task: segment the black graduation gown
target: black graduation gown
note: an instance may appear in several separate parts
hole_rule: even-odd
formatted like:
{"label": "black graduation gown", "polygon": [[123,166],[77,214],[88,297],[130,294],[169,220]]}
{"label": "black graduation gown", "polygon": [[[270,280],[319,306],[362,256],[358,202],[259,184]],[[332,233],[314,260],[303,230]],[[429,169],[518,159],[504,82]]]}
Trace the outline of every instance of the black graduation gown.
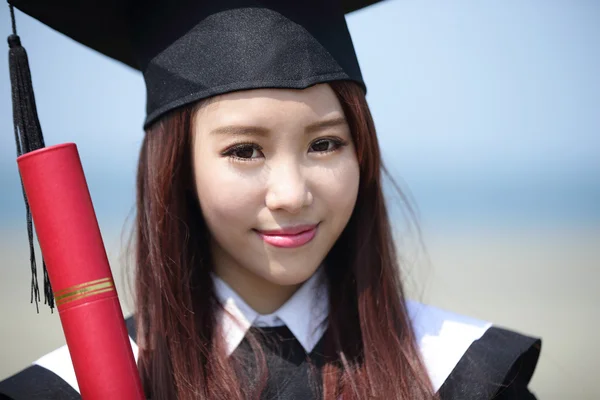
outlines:
{"label": "black graduation gown", "polygon": [[[439,388],[439,393],[442,400],[529,400],[537,398],[528,390],[528,384],[533,374],[540,352],[541,340],[491,325],[480,338],[472,342]],[[276,343],[264,347],[269,373],[269,379],[263,398],[300,399],[312,399],[318,397],[313,391],[314,383],[309,385],[309,380],[321,374],[310,373],[309,357],[314,367],[320,368],[323,363],[321,353],[322,343],[318,343],[311,353],[307,354],[291,332],[286,327],[260,328],[267,339],[267,343]],[[33,365],[0,382],[0,400],[77,400],[82,399],[73,385],[51,370],[38,365]],[[130,336],[135,337],[133,318],[126,319]],[[235,352],[249,351],[248,343],[245,339]],[[70,363],[67,350],[63,347],[61,355],[66,363]]]}

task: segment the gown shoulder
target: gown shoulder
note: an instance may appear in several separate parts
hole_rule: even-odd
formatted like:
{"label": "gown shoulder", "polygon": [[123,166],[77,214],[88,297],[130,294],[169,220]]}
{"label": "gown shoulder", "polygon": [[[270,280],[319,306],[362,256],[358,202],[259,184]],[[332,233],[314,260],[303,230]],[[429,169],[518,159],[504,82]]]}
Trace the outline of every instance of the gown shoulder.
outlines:
{"label": "gown shoulder", "polygon": [[[79,389],[68,348],[64,345],[36,360],[33,364],[0,382],[0,400],[81,400]],[[125,320],[133,351],[137,359],[137,346],[132,338],[135,338],[135,329],[133,316]]]}
{"label": "gown shoulder", "polygon": [[541,339],[510,330],[493,324],[412,301],[408,301],[407,305],[420,351],[433,385],[442,400],[484,400],[488,399],[505,400],[519,399],[528,400],[537,398],[530,391],[528,386],[536,367],[541,349]]}

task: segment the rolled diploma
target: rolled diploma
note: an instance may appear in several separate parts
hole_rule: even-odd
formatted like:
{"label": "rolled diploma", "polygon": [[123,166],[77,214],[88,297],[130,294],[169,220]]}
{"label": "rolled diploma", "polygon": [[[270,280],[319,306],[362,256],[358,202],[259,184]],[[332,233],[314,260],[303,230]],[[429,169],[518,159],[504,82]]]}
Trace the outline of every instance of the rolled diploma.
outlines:
{"label": "rolled diploma", "polygon": [[130,400],[145,399],[115,286],[76,145],[71,142],[37,150],[20,156],[17,161],[43,256],[45,260],[57,307],[82,398],[86,400]]}

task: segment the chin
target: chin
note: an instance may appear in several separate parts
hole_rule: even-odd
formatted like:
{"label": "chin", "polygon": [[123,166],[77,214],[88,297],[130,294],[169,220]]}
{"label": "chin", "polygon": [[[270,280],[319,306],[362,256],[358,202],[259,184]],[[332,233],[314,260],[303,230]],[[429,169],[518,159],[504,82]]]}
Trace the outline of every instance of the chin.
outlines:
{"label": "chin", "polygon": [[316,271],[320,265],[320,263],[312,263],[308,262],[296,263],[282,263],[270,260],[268,269],[263,276],[263,278],[275,284],[283,286],[295,286],[303,283],[311,277]]}

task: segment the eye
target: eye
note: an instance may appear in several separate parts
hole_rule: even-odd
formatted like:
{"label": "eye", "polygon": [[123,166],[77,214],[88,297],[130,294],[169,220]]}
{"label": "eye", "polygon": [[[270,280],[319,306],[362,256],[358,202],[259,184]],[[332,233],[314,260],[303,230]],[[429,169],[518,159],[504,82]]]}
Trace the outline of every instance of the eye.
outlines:
{"label": "eye", "polygon": [[326,153],[334,151],[347,144],[346,142],[338,138],[322,138],[316,140],[310,145],[309,152]]}
{"label": "eye", "polygon": [[250,161],[262,157],[261,149],[258,145],[251,143],[240,143],[242,144],[237,144],[229,148],[222,153],[222,155],[229,157],[237,161]]}

